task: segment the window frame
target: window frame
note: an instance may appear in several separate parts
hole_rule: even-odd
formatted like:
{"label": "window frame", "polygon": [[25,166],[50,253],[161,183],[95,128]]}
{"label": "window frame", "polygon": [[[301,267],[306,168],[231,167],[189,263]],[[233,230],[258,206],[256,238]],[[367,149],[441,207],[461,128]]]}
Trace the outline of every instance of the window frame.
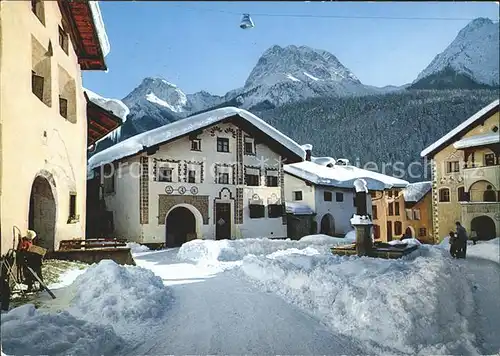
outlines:
{"label": "window frame", "polygon": [[[266,175],[266,186],[269,187],[278,187],[279,185],[278,180],[278,176],[268,175]],[[274,180],[273,181],[273,184],[270,184],[270,179]],[[275,179],[275,183],[274,185],[274,181]]]}
{"label": "window frame", "polygon": [[187,183],[188,183],[192,184],[197,183],[196,176],[197,174],[196,170],[192,170],[192,169],[187,171]]}
{"label": "window frame", "polygon": [[[191,144],[191,151],[195,151],[200,152],[202,150],[201,147],[201,139],[192,139],[190,140]],[[197,144],[197,148],[195,147]]]}
{"label": "window frame", "polygon": [[[244,136],[243,145],[244,156],[245,155],[256,155],[256,150],[255,139],[249,136]],[[252,149],[248,150],[247,151],[248,146],[246,145],[250,145],[249,147]]]}
{"label": "window frame", "polygon": [[[266,209],[264,205],[262,204],[250,204],[248,205],[249,211],[249,217],[252,219],[258,219],[265,218],[265,211]],[[259,212],[259,214],[255,215],[251,214],[255,212]],[[256,210],[257,208],[255,207],[259,207],[258,210]]]}
{"label": "window frame", "polygon": [[[167,183],[171,183],[174,181],[173,178],[174,169],[173,167],[165,166],[159,166],[158,169],[157,180],[158,182]],[[165,172],[167,171],[171,173],[166,175],[161,172]]]}
{"label": "window frame", "polygon": [[222,153],[230,153],[229,144],[229,138],[225,137],[217,137],[217,152]]}
{"label": "window frame", "polygon": [[343,192],[336,192],[335,197],[335,201],[338,202],[343,202],[344,200],[344,196]]}
{"label": "window frame", "polygon": [[65,98],[61,96],[59,96],[59,113],[63,118],[68,119],[68,99]]}
{"label": "window frame", "polygon": [[326,189],[323,193],[323,200],[325,201],[332,202],[333,200],[333,192],[329,191],[326,191]]}
{"label": "window frame", "polygon": [[[438,189],[438,201],[441,203],[447,203],[451,202],[450,189],[448,188],[443,188],[445,187]],[[447,193],[447,200],[443,199],[443,195],[446,191]]]}
{"label": "window frame", "polygon": [[303,193],[300,189],[300,191],[294,191],[292,192],[293,196],[293,201],[302,201],[303,199]]}
{"label": "window frame", "polygon": [[[217,177],[217,184],[230,184],[230,176],[228,172],[218,172]],[[227,177],[227,179],[220,179],[223,177]]]}
{"label": "window frame", "polygon": [[460,161],[456,160],[452,161],[446,161],[446,173],[449,174],[456,173],[460,172]]}
{"label": "window frame", "polygon": [[59,37],[59,44],[62,50],[68,55],[69,55],[69,34],[65,31],[63,27],[59,25],[58,27]]}
{"label": "window frame", "polygon": [[[40,101],[44,102],[45,81],[45,77],[42,76],[37,74],[33,69],[32,72],[32,85],[31,83],[32,88],[32,92]],[[42,92],[37,92],[40,90]]]}

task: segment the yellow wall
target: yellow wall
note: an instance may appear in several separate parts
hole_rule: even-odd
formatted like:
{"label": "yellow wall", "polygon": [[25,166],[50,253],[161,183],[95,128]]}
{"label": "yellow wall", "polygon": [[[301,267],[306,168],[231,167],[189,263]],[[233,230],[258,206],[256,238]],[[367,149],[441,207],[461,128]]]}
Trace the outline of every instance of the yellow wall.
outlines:
{"label": "yellow wall", "polygon": [[[375,198],[372,197],[373,205],[377,207],[377,219],[373,219],[373,224],[379,226],[380,232],[380,238],[376,241],[388,242],[388,223],[390,223],[392,230],[392,240],[398,240],[405,234],[407,227],[411,228],[413,237],[425,242],[432,243],[429,237],[432,233],[431,196],[430,192],[420,201],[414,205],[411,209],[420,211],[420,220],[414,220],[412,211],[412,218],[408,220],[406,213],[404,197],[401,189],[392,189],[392,197],[389,197],[389,191],[377,192]],[[395,228],[396,222],[401,222],[401,233],[396,233]],[[426,228],[427,232],[426,236],[419,236],[419,228]],[[393,214],[389,216],[389,204],[393,202]],[[396,215],[395,204],[399,205],[399,215]]]}
{"label": "yellow wall", "polygon": [[[499,112],[497,112],[486,120],[484,124],[477,126],[469,131],[463,137],[458,138],[440,151],[433,157],[432,162],[433,189],[434,233],[434,237],[436,241],[441,241],[443,237],[447,236],[449,232],[456,230],[455,222],[463,220],[462,211],[462,206],[458,201],[458,196],[457,192],[459,187],[465,187],[465,181],[464,176],[468,171],[463,169],[464,163],[464,151],[453,148],[453,143],[461,139],[481,134],[492,133],[491,129],[495,126],[500,126]],[[474,152],[476,167],[482,167],[484,164],[484,153],[491,153],[492,151],[482,148],[477,148]],[[460,162],[460,171],[453,173],[446,173],[446,162],[457,160]],[[450,188],[450,202],[439,202],[439,190],[443,188]],[[478,183],[472,184],[471,201],[477,201],[478,197],[477,188],[482,188]],[[500,166],[486,167],[490,171],[496,172],[496,175],[500,174]],[[485,180],[479,172],[474,179],[477,181]],[[499,230],[500,222],[496,221],[497,231]],[[469,227],[464,225],[468,231]],[[498,190],[500,187],[493,188]],[[491,182],[495,186],[495,182]]]}
{"label": "yellow wall", "polygon": [[[0,40],[0,76],[1,172],[0,182],[1,194],[1,240],[2,254],[12,247],[12,230],[15,225],[25,232],[28,226],[28,215],[32,183],[39,172],[44,170],[53,176],[52,190],[56,200],[56,249],[59,245],[58,241],[62,239],[83,238],[85,234],[86,159],[87,124],[86,119],[86,103],[83,95],[81,74],[76,56],[70,43],[68,56],[59,45],[59,28],[61,17],[57,1],[44,1],[45,25],[40,21],[31,10],[31,1],[0,1],[1,35]],[[49,39],[52,44],[53,56],[44,55],[51,71],[49,107],[31,92],[31,74],[34,64],[32,59],[34,44],[41,44],[44,50],[48,50]],[[60,73],[66,73],[74,80],[73,87],[76,87],[76,95],[68,110],[74,111],[72,120],[68,120],[59,115]],[[77,213],[80,217],[77,223],[68,223],[69,211],[69,192],[77,192]]]}

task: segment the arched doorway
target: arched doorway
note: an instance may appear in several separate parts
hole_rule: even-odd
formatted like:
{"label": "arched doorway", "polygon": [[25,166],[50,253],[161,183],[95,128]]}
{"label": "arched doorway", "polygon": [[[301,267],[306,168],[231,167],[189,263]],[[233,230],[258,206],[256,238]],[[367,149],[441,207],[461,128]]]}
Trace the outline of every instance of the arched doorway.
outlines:
{"label": "arched doorway", "polygon": [[45,177],[41,176],[37,176],[34,181],[31,190],[29,211],[28,228],[35,231],[38,235],[34,243],[52,252],[55,248],[55,236],[56,214],[56,204],[51,185]]}
{"label": "arched doorway", "polygon": [[495,223],[490,217],[486,216],[480,216],[472,219],[471,224],[471,231],[476,231],[478,240],[489,240],[495,238],[496,234]]}
{"label": "arched doorway", "polygon": [[404,236],[408,237],[415,238],[415,233],[412,227],[410,226],[408,226],[405,231],[405,232]]}
{"label": "arched doorway", "polygon": [[322,217],[320,225],[320,234],[323,234],[332,236],[335,232],[334,223],[334,219],[332,215],[330,214],[326,214]]}
{"label": "arched doorway", "polygon": [[166,247],[179,247],[184,243],[193,239],[196,238],[196,220],[195,216],[187,207],[179,206],[171,210],[168,214],[166,220]]}

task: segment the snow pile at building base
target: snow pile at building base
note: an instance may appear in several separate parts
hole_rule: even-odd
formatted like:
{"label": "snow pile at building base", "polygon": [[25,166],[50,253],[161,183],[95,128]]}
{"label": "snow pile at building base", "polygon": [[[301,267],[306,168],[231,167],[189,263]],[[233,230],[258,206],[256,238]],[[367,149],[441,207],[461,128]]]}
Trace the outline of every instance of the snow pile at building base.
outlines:
{"label": "snow pile at building base", "polygon": [[121,266],[110,260],[104,260],[87,269],[85,273],[77,278],[71,287],[75,295],[71,302],[71,313],[86,320],[96,320],[100,322],[112,324],[143,323],[162,317],[172,298],[169,290],[164,285],[162,279],[149,270],[135,266]]}
{"label": "snow pile at building base", "polygon": [[66,312],[51,314],[41,313],[31,304],[27,304],[2,314],[1,323],[2,349],[6,354],[27,355],[110,355],[123,354],[122,346],[126,344],[124,340],[115,334],[112,327],[98,325],[78,319]]}
{"label": "snow pile at building base", "polygon": [[392,260],[339,256],[331,254],[314,254],[306,250],[290,250],[263,256],[250,255],[245,257],[241,266],[242,273],[257,285],[268,292],[273,292],[307,312],[317,317],[332,328],[334,332],[369,343],[373,348],[373,353],[394,354],[406,353],[411,354],[477,354],[475,336],[469,332],[468,320],[473,314],[472,288],[463,276],[462,266],[458,265],[440,249],[432,247],[421,248],[424,256],[409,260]]}
{"label": "snow pile at building base", "polygon": [[229,262],[241,261],[247,255],[267,255],[280,250],[287,250],[292,248],[299,249],[303,249],[309,247],[315,248],[318,252],[329,252],[331,247],[340,244],[352,242],[342,238],[337,238],[324,235],[312,235],[304,237],[299,241],[287,239],[285,240],[261,238],[253,238],[233,240],[221,240],[217,241],[211,240],[193,240],[186,243],[181,246],[178,252],[178,258],[182,260],[188,260],[200,263]]}
{"label": "snow pile at building base", "polygon": [[142,253],[143,252],[147,252],[151,250],[146,246],[133,242],[129,242],[128,244],[127,242],[127,247],[130,248],[132,254]]}

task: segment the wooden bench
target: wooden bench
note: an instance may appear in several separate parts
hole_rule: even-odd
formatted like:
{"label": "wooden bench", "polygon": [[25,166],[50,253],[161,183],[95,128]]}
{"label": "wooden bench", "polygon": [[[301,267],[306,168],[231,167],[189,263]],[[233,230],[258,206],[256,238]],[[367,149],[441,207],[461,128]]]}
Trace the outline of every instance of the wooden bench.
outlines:
{"label": "wooden bench", "polygon": [[111,248],[126,247],[126,239],[106,238],[94,238],[96,239],[74,240],[64,240],[60,242],[59,249],[60,251],[77,250],[93,249],[102,248]]}

